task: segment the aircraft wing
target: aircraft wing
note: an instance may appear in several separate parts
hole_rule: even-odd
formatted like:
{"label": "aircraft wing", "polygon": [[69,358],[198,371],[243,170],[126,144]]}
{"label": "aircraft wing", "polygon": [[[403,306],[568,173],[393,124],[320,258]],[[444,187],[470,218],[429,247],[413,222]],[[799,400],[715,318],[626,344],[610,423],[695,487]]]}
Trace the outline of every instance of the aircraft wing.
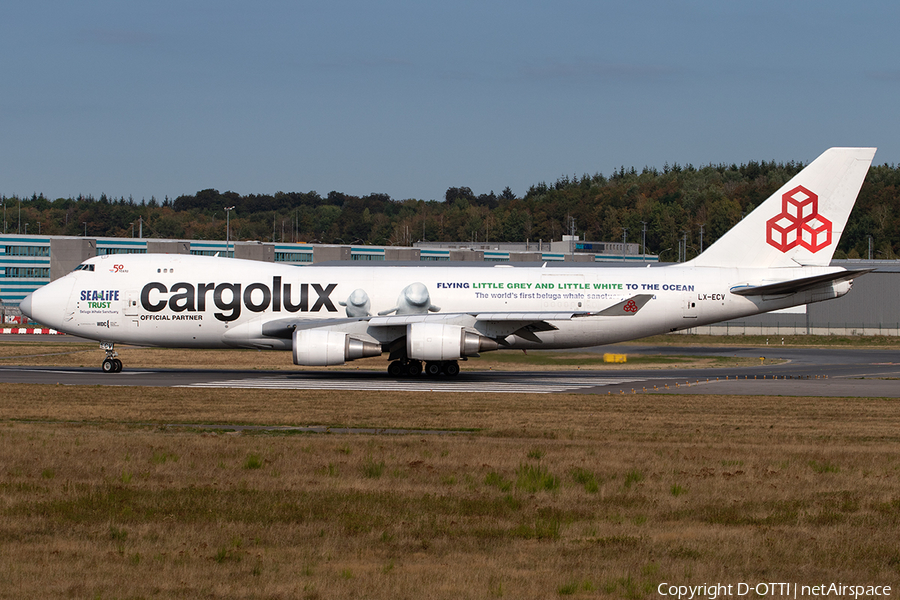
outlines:
{"label": "aircraft wing", "polygon": [[262,334],[267,337],[271,337],[285,339],[291,339],[294,331],[299,330],[319,328],[331,328],[343,326],[367,320],[367,318],[364,317],[360,318],[309,319],[292,318],[276,319],[265,322],[262,326]]}
{"label": "aircraft wing", "polygon": [[731,293],[744,296],[787,294],[801,292],[818,286],[827,283],[847,281],[876,270],[872,268],[868,269],[846,270],[827,274],[762,285],[752,285],[748,284],[735,286],[730,289]]}
{"label": "aircraft wing", "polygon": [[626,299],[608,308],[598,312],[582,311],[481,312],[461,313],[435,313],[404,315],[388,315],[350,318],[310,319],[289,318],[272,320],[262,324],[262,334],[267,337],[291,339],[294,331],[320,328],[327,329],[347,330],[354,328],[361,322],[365,322],[366,327],[403,327],[412,323],[461,322],[468,326],[474,326],[477,322],[487,325],[493,337],[502,337],[514,333],[531,340],[535,331],[550,331],[558,329],[549,322],[556,321],[566,321],[578,318],[592,316],[614,317],[625,316],[633,316],[654,297],[650,294],[640,294]]}

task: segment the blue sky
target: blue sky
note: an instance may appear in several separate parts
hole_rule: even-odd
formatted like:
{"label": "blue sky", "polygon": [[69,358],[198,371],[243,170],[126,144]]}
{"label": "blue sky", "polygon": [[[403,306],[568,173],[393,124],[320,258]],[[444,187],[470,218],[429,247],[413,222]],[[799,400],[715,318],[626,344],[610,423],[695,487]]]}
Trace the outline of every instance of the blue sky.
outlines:
{"label": "blue sky", "polygon": [[510,187],[519,196],[534,184],[563,176],[669,164],[743,163],[751,160],[810,161],[831,145],[879,146],[876,163],[900,163],[900,43],[897,39],[900,3],[807,1],[525,2],[360,2],[228,1],[80,2],[36,0],[0,6],[0,194],[66,197],[87,194],[163,199],[211,187],[241,193],[307,192],[385,193],[394,198],[442,199],[448,186],[468,186],[478,194]]}

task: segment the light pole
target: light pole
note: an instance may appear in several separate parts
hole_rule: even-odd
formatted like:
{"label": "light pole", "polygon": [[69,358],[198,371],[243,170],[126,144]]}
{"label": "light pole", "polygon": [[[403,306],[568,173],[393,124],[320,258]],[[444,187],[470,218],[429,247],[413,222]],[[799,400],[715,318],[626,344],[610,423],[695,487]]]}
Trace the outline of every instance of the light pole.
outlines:
{"label": "light pole", "polygon": [[87,235],[87,226],[86,228],[87,223],[85,222],[83,222],[84,228],[84,237],[88,236]]}
{"label": "light pole", "polygon": [[29,223],[27,221],[25,224],[24,231],[24,235],[27,235],[28,233],[28,227]]}
{"label": "light pole", "polygon": [[646,261],[646,222],[642,221],[642,256],[644,261]]}
{"label": "light pole", "polygon": [[226,257],[230,257],[230,212],[236,207],[234,206],[230,207],[227,207],[224,209],[226,213]]}

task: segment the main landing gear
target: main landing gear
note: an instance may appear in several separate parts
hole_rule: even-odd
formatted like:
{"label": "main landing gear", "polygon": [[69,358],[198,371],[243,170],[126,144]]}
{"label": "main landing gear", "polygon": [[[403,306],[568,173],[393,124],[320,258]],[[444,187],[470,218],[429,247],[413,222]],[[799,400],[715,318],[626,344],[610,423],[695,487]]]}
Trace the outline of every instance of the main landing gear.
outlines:
{"label": "main landing gear", "polygon": [[458,376],[460,369],[457,361],[436,361],[426,362],[423,370],[423,365],[421,361],[415,360],[395,360],[388,365],[388,374],[394,377],[413,376],[417,376],[424,372],[429,377],[436,377],[443,374],[452,377]]}
{"label": "main landing gear", "polygon": [[104,373],[117,373],[121,372],[123,368],[123,364],[121,360],[117,358],[118,354],[114,349],[114,343],[110,342],[100,342],[100,348],[106,352],[106,358],[102,363],[101,368]]}

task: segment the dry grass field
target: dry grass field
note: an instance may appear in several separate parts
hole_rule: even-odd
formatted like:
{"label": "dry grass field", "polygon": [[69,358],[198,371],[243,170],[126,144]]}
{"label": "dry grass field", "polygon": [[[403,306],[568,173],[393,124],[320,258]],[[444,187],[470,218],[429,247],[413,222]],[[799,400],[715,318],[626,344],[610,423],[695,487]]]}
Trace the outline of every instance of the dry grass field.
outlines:
{"label": "dry grass field", "polygon": [[[655,598],[658,584],[789,582],[893,585],[895,597],[900,577],[900,405],[897,400],[778,397],[423,394],[375,392],[255,391],[15,384],[0,387],[0,598]],[[212,429],[210,424],[303,425],[432,429],[451,433],[406,435],[337,435]]]}

